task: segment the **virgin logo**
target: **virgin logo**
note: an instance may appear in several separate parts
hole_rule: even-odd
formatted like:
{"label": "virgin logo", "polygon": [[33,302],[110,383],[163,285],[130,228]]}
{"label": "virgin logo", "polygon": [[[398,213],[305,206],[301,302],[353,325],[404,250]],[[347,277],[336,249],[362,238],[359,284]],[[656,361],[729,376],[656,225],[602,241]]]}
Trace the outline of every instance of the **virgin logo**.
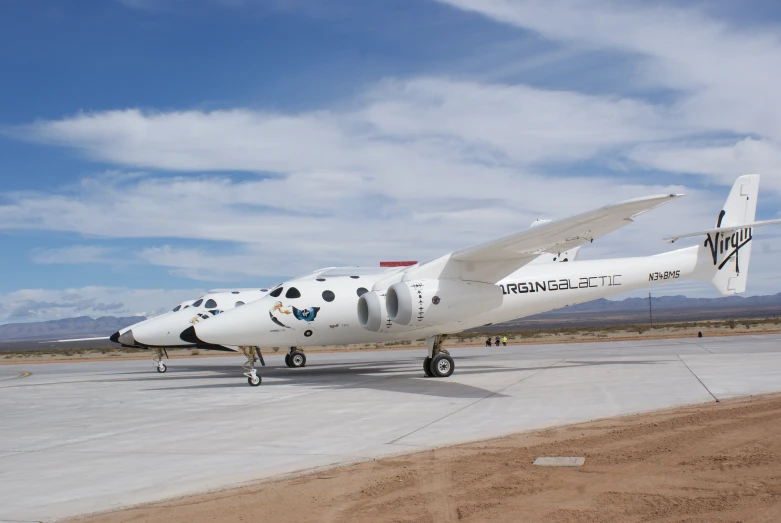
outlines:
{"label": "virgin logo", "polygon": [[[751,242],[752,238],[752,229],[749,227],[735,231],[730,235],[725,235],[721,232],[709,233],[704,243],[704,247],[708,247],[712,256],[713,264],[720,270],[724,267],[729,260],[734,257],[736,273],[740,274],[739,263],[739,250]],[[718,217],[717,228],[720,228],[726,213],[723,209]]]}

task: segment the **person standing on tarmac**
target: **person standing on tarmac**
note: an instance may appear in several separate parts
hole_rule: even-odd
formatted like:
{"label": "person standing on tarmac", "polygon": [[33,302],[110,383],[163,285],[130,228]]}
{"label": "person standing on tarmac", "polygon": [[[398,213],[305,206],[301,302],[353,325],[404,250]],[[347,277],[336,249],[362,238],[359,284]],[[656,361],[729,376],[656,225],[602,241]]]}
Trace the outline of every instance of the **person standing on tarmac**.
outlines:
{"label": "person standing on tarmac", "polygon": [[502,340],[503,346],[507,346],[507,344],[508,338],[505,336],[503,336],[501,342]]}
{"label": "person standing on tarmac", "polygon": [[500,337],[498,336],[496,336],[495,341],[495,346],[500,346]]}
{"label": "person standing on tarmac", "polygon": [[486,347],[490,347],[491,345],[491,337],[489,336],[486,341]]}

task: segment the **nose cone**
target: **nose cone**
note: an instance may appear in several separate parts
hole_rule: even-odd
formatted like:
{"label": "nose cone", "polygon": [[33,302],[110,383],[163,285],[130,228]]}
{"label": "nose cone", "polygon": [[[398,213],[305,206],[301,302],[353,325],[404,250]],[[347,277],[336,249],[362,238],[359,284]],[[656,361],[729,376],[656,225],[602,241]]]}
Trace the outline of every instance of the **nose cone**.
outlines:
{"label": "nose cone", "polygon": [[166,347],[187,346],[190,344],[184,342],[180,335],[184,330],[191,326],[191,321],[193,317],[193,313],[189,311],[179,311],[179,312],[161,317],[138,326],[133,326],[133,335],[136,341],[146,346]]}
{"label": "nose cone", "polygon": [[[132,328],[117,336],[117,341],[124,346],[133,347],[138,346],[138,344],[134,337]],[[112,341],[114,341],[113,338],[112,336]]]}
{"label": "nose cone", "polygon": [[208,320],[194,325],[195,336],[204,343],[227,346],[284,346],[296,344],[296,331],[292,328],[272,323],[269,312],[274,302],[262,299],[223,313]]}

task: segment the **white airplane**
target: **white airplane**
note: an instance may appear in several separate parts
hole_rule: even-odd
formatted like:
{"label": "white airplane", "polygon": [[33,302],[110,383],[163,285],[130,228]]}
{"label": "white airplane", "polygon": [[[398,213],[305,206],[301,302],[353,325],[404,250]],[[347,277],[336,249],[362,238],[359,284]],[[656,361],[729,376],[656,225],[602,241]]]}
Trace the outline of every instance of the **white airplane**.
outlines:
{"label": "white airplane", "polygon": [[[559,221],[542,223],[527,230],[493,241],[453,252],[426,263],[387,269],[347,268],[327,269],[282,283],[259,300],[188,328],[180,337],[186,342],[226,346],[289,347],[288,358],[306,362],[300,347],[426,339],[429,352],[422,365],[426,376],[446,377],[454,373],[454,361],[441,344],[448,334],[522,317],[675,280],[689,278],[708,282],[725,295],[745,292],[754,227],[777,223],[781,220],[754,222],[760,175],[746,175],[736,181],[713,229],[667,238],[671,243],[683,238],[705,237],[698,245],[652,256],[588,261],[573,261],[572,251],[632,222],[636,216],[683,196],[671,194],[634,199]],[[262,382],[250,361],[247,381],[254,387]],[[530,263],[543,257],[550,263]]]}
{"label": "white airplane", "polygon": [[220,344],[197,343],[185,342],[180,337],[181,333],[188,328],[225,312],[260,299],[268,293],[269,289],[235,289],[229,290],[211,291],[198,299],[183,302],[168,312],[129,326],[111,335],[109,339],[126,347],[145,348],[154,349],[158,355],[155,359],[157,372],[166,373],[167,367],[162,361],[164,356],[168,359],[167,348],[196,348],[200,349],[237,352],[243,350],[248,359],[255,361],[255,356],[265,365],[262,355],[256,346],[250,349],[232,346],[224,346]]}

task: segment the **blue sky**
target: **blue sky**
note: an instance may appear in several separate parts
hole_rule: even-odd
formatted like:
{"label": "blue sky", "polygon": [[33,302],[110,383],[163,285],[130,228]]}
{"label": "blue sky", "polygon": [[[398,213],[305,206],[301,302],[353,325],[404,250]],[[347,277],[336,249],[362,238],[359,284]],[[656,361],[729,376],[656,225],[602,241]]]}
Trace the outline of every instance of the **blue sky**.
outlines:
{"label": "blue sky", "polygon": [[[735,176],[751,171],[764,174],[759,218],[781,217],[781,99],[775,89],[781,82],[781,6],[772,2],[665,2],[461,0],[384,0],[112,0],[72,2],[11,0],[0,5],[0,205],[1,323],[83,315],[154,313],[207,288],[270,285],[285,277],[332,265],[374,264],[383,259],[428,259],[450,250],[524,228],[535,218],[563,216],[628,197],[676,190],[690,196],[583,250],[585,258],[651,254],[667,248],[657,237],[710,226]],[[774,254],[781,251],[779,231],[762,231],[752,262],[749,294],[781,292]],[[705,285],[686,283],[659,290],[665,293],[713,296]]]}

